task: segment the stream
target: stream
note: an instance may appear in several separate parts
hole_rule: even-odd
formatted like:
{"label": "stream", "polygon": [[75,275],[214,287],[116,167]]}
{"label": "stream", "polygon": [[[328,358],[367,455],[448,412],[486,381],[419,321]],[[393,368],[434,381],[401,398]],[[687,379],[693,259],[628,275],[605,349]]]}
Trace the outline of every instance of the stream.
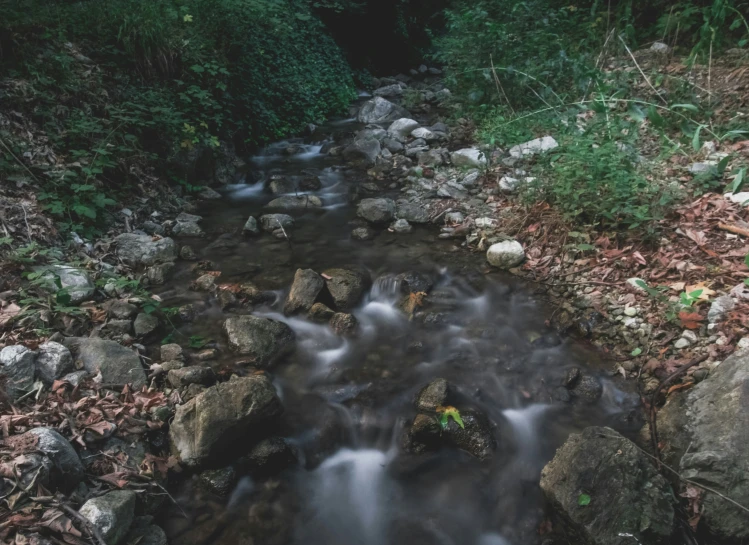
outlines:
{"label": "stream", "polygon": [[[283,437],[296,452],[297,463],[269,475],[240,475],[226,498],[203,490],[196,475],[172,491],[188,518],[172,507],[164,523],[171,544],[426,545],[522,545],[542,542],[547,511],[538,483],[541,470],[569,434],[591,425],[607,425],[629,436],[638,428],[638,397],[608,373],[599,354],[580,343],[560,337],[545,323],[554,310],[509,274],[482,272],[483,259],[460,248],[455,240],[438,240],[435,225],[415,226],[410,233],[393,233],[383,227],[372,241],[352,240],[351,230],[362,225],[350,196],[380,196],[362,192],[363,174],[320,152],[323,142],[284,142],[274,144],[250,161],[255,183],[242,183],[220,189],[222,199],[208,202],[198,209],[207,238],[187,240],[201,260],[210,260],[209,270],[221,270],[221,283],[251,282],[269,294],[265,302],[254,307],[252,313],[286,322],[297,335],[297,351],[269,369],[285,410],[277,435]],[[486,418],[496,447],[483,460],[449,444],[421,453],[409,452],[403,440],[418,411],[413,401],[421,389],[437,377],[448,380],[456,406],[467,414],[475,411]],[[333,268],[365,270],[371,278],[371,287],[352,312],[360,325],[354,337],[337,336],[328,325],[282,314],[284,299],[298,267],[321,272]],[[196,276],[193,263],[180,262],[173,281],[159,293],[167,306],[194,305],[200,308],[199,318],[180,327],[180,335],[210,339],[219,350],[219,359],[210,362],[218,373],[224,367],[247,374],[246,366],[228,347],[220,326],[227,314],[249,312],[241,309],[223,311],[215,299],[187,288]],[[321,188],[307,191],[323,200],[322,209],[288,213],[296,220],[286,237],[242,235],[242,228],[249,215],[260,217],[267,202],[276,197],[263,189],[272,175],[320,178]],[[401,308],[405,281],[424,284],[429,293],[410,318]],[[590,392],[569,387],[574,379],[594,385]],[[327,130],[353,130],[352,120]],[[286,155],[291,146],[301,146],[301,153]],[[384,190],[397,199],[398,187]]]}

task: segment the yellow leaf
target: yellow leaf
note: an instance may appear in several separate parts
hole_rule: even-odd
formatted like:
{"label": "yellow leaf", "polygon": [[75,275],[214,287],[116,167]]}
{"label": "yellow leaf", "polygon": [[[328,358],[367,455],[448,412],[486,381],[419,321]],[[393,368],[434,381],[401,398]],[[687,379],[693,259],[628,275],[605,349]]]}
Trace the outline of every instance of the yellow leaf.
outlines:
{"label": "yellow leaf", "polygon": [[713,290],[709,289],[706,285],[705,281],[686,287],[685,291],[688,295],[697,290],[702,290],[702,292],[697,299],[701,300],[708,301],[711,297],[717,293]]}
{"label": "yellow leaf", "polygon": [[669,286],[670,288],[671,289],[675,291],[680,292],[684,290],[686,286],[686,282],[678,282],[674,283]]}

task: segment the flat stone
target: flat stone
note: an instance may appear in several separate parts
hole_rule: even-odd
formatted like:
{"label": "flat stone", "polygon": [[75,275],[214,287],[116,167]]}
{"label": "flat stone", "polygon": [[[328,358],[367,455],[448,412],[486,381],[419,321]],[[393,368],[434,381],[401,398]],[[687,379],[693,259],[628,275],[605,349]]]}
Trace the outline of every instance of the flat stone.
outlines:
{"label": "flat stone", "polygon": [[116,237],[115,241],[117,246],[116,251],[117,256],[130,266],[146,265],[150,266],[159,263],[172,262],[176,260],[177,256],[177,248],[173,239],[169,238],[162,238],[155,241],[150,235],[140,235],[132,233],[125,233]]}
{"label": "flat stone", "polygon": [[312,195],[287,195],[285,196],[279,197],[269,202],[265,207],[269,209],[293,210],[316,209],[321,208],[323,203],[319,197]]}
{"label": "flat stone", "polygon": [[131,384],[134,388],[139,389],[146,384],[146,374],[141,364],[140,358],[136,352],[113,341],[95,338],[70,337],[65,339],[64,344],[69,348],[76,358],[91,375],[101,374],[102,382],[112,384]]}
{"label": "flat stone", "polygon": [[133,323],[134,332],[136,337],[144,337],[150,335],[158,329],[159,325],[159,320],[155,315],[142,312],[136,318]]}
{"label": "flat stone", "polygon": [[390,221],[394,218],[396,211],[395,203],[392,199],[382,198],[369,198],[361,200],[357,208],[357,215],[362,218],[372,223],[386,223]]}

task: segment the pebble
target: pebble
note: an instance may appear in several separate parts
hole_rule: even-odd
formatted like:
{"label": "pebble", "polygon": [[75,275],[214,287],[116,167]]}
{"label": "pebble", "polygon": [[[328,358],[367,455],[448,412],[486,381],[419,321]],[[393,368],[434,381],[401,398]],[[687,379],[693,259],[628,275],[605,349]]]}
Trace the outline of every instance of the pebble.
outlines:
{"label": "pebble", "polygon": [[681,337],[688,340],[691,344],[693,344],[697,342],[699,338],[695,332],[691,330],[686,330],[682,333]]}
{"label": "pebble", "polygon": [[624,309],[624,314],[629,317],[633,317],[637,315],[638,311],[635,307],[628,307]]}
{"label": "pebble", "polygon": [[687,339],[683,338],[679,338],[674,344],[675,349],[683,349],[689,347],[691,343]]}
{"label": "pebble", "polygon": [[743,338],[739,340],[737,344],[737,348],[742,349],[744,349],[749,348],[749,337],[743,337]]}
{"label": "pebble", "polygon": [[624,320],[624,326],[630,328],[635,329],[638,327],[639,323],[637,319],[633,317],[629,317]]}

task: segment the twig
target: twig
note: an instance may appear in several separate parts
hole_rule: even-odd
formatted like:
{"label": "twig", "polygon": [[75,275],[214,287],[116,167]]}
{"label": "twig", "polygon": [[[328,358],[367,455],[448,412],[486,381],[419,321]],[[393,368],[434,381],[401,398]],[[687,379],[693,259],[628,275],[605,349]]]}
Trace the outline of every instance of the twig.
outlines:
{"label": "twig", "polygon": [[744,236],[749,237],[749,229],[742,228],[735,225],[726,224],[722,222],[718,224],[718,228],[725,231]]}
{"label": "twig", "polygon": [[23,204],[19,204],[19,205],[22,209],[24,214],[24,219],[27,231],[27,237],[30,244],[32,243],[32,238],[31,231],[28,220],[27,213],[25,206]]}
{"label": "twig", "polygon": [[650,430],[652,447],[659,467],[661,463],[660,453],[658,445],[657,422],[657,398],[661,390],[673,380],[681,375],[694,366],[708,359],[708,353],[696,358],[685,364],[662,380],[661,381],[651,395],[649,411],[650,417]]}
{"label": "twig", "polygon": [[649,79],[640,66],[629,48],[626,43],[620,35],[619,38],[628,53],[632,59],[635,65],[647,83],[653,91],[664,104],[667,104],[667,102],[655,88],[652,84]]}
{"label": "twig", "polygon": [[515,111],[511,104],[499,79],[493,62],[493,58],[490,53],[490,61],[491,67],[495,82],[497,86],[497,90],[503,95],[513,115],[515,115]]}

